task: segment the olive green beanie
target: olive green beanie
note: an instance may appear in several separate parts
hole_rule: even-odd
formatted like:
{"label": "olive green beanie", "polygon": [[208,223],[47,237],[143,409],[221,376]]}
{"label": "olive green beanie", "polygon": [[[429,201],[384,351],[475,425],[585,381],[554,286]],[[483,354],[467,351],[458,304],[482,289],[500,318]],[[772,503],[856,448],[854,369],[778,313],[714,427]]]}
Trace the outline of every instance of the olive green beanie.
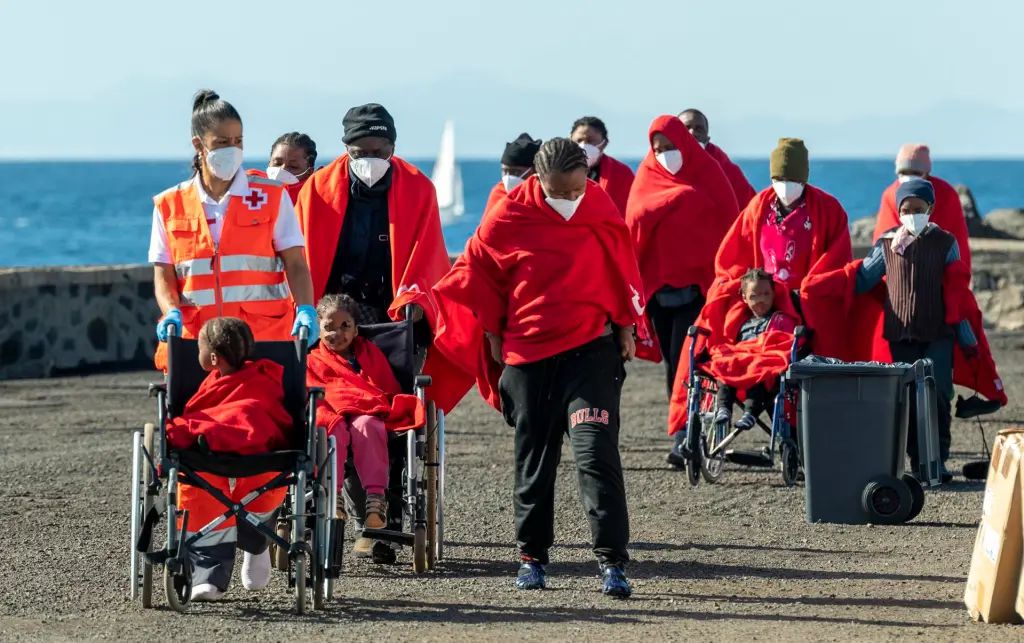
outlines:
{"label": "olive green beanie", "polygon": [[807,183],[809,176],[809,163],[808,152],[802,139],[794,138],[780,138],[777,146],[772,152],[770,158],[770,177],[802,183]]}

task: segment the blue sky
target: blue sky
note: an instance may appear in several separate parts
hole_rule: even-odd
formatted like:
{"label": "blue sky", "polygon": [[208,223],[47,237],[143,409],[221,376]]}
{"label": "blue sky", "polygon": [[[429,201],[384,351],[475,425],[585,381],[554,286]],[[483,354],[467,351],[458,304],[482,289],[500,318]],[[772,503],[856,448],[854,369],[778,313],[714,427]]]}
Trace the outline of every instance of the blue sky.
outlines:
{"label": "blue sky", "polygon": [[711,117],[712,137],[735,156],[765,157],[779,136],[803,136],[815,156],[891,157],[903,141],[928,141],[937,157],[1024,156],[1024,53],[1019,42],[1024,1],[839,2],[800,0],[694,2],[687,0],[571,1],[551,0],[487,1],[242,2],[0,2],[0,83],[0,158],[177,158],[189,155],[188,118],[193,91],[212,86],[241,111],[246,127],[247,155],[262,157],[277,134],[295,129],[311,133],[326,159],[340,151],[341,119],[347,107],[372,100],[385,103],[397,119],[399,153],[412,157],[434,156],[445,117],[457,121],[457,149],[461,157],[493,157],[523,129],[543,138],[565,134],[575,117],[592,112],[608,121],[612,155],[635,156],[643,152],[649,120],[659,114],[697,105]]}

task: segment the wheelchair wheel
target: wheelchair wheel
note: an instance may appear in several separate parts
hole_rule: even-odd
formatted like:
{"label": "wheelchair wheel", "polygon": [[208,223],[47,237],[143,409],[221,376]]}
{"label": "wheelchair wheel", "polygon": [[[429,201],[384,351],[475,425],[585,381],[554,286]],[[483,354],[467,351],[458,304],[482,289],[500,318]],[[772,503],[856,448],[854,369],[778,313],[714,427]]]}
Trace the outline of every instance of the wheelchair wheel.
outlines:
{"label": "wheelchair wheel", "polygon": [[922,510],[925,504],[925,492],[920,482],[913,476],[905,473],[902,477],[902,481],[906,484],[910,491],[911,497],[911,507],[910,512],[905,521],[909,522],[918,516]]}
{"label": "wheelchair wheel", "polygon": [[698,486],[701,475],[701,470],[702,456],[700,444],[700,417],[699,413],[692,413],[690,418],[687,429],[686,445],[684,451],[685,469],[689,483],[693,486]]}
{"label": "wheelchair wheel", "polygon": [[307,554],[303,551],[298,554],[293,562],[293,568],[295,584],[295,604],[296,614],[301,615],[306,613],[306,597],[307,591],[306,572]]}
{"label": "wheelchair wheel", "polygon": [[712,417],[701,423],[702,427],[701,448],[702,452],[701,467],[701,475],[706,482],[714,484],[721,478],[725,459],[724,450],[720,450],[713,458],[709,455],[724,437],[721,427],[717,426]]}
{"label": "wheelchair wheel", "polygon": [[[192,586],[190,573],[184,570],[180,573],[173,572],[170,565],[165,564],[164,569],[164,588],[169,606],[174,610],[180,613],[186,613],[188,609],[191,593]],[[186,562],[185,567],[189,565]]]}
{"label": "wheelchair wheel", "polygon": [[414,530],[413,557],[413,565],[414,573],[421,574],[427,570],[427,535],[425,527],[421,526],[417,526]]}
{"label": "wheelchair wheel", "polygon": [[[142,552],[141,556],[142,568],[142,607],[147,608],[152,608],[153,570],[153,565]],[[149,487],[152,483],[153,471],[148,460],[144,458],[142,464],[142,476],[144,499],[142,507],[143,511],[142,516],[146,516],[154,505],[153,497],[148,494]],[[150,458],[154,458],[155,425],[147,422],[144,427],[143,442],[143,447]]]}
{"label": "wheelchair wheel", "polygon": [[328,577],[330,533],[336,511],[332,499],[336,500],[336,493],[332,493],[332,486],[336,492],[336,483],[334,477],[334,456],[328,457],[330,453],[330,446],[325,427],[317,427],[316,461],[317,473],[313,496],[313,510],[314,524],[311,547],[313,554],[310,564],[310,574],[312,582],[313,606],[315,610],[322,610],[328,598]]}
{"label": "wheelchair wheel", "polygon": [[436,561],[437,520],[438,500],[438,442],[436,408],[434,402],[430,401],[427,406],[426,413],[427,418],[425,451],[424,455],[425,475],[426,530],[425,557],[425,568],[429,570],[434,568]]}
{"label": "wheelchair wheel", "polygon": [[[288,551],[279,547],[276,543],[271,543],[271,559],[273,568],[278,570],[287,572],[289,568],[289,562]],[[291,538],[291,529],[287,520],[283,519],[279,519],[277,523],[276,532],[278,536],[285,540],[290,542]],[[285,507],[289,504],[286,502]]]}
{"label": "wheelchair wheel", "polygon": [[799,451],[797,445],[791,440],[788,439],[783,441],[780,451],[780,456],[782,471],[782,476],[786,486],[793,486],[798,482],[800,467]]}
{"label": "wheelchair wheel", "polygon": [[445,415],[443,411],[438,411],[437,420],[437,440],[438,450],[436,519],[435,542],[435,559],[439,561],[444,559],[444,518],[446,466],[445,423]]}

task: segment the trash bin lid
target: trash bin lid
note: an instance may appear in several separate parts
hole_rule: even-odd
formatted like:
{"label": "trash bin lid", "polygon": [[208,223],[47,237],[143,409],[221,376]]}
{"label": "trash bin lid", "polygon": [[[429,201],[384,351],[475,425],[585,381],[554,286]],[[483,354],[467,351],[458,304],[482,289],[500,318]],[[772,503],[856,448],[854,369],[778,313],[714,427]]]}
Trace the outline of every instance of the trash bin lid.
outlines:
{"label": "trash bin lid", "polygon": [[893,377],[905,378],[914,368],[913,364],[901,363],[886,363],[874,361],[868,362],[846,362],[842,360],[812,355],[792,364],[788,370],[787,377],[791,379],[807,379],[824,376],[854,376],[861,377],[870,376]]}

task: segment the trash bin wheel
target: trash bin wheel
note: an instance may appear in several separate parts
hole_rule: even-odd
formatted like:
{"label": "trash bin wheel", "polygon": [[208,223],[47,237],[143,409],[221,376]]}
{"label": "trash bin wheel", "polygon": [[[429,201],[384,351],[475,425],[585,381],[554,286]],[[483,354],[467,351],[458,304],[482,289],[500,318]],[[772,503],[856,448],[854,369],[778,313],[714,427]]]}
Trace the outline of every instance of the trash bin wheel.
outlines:
{"label": "trash bin wheel", "polygon": [[921,484],[916,478],[909,474],[902,475],[902,481],[906,484],[910,491],[911,497],[911,510],[905,521],[909,522],[918,516],[925,504],[925,493]]}
{"label": "trash bin wheel", "polygon": [[910,488],[903,481],[888,475],[882,475],[874,478],[866,485],[862,493],[861,500],[862,507],[867,514],[871,523],[876,524],[896,524],[904,522],[911,513],[912,498]]}
{"label": "trash bin wheel", "polygon": [[786,439],[782,444],[780,457],[782,470],[782,476],[786,486],[793,486],[799,481],[800,465],[799,452],[796,444],[791,440]]}

